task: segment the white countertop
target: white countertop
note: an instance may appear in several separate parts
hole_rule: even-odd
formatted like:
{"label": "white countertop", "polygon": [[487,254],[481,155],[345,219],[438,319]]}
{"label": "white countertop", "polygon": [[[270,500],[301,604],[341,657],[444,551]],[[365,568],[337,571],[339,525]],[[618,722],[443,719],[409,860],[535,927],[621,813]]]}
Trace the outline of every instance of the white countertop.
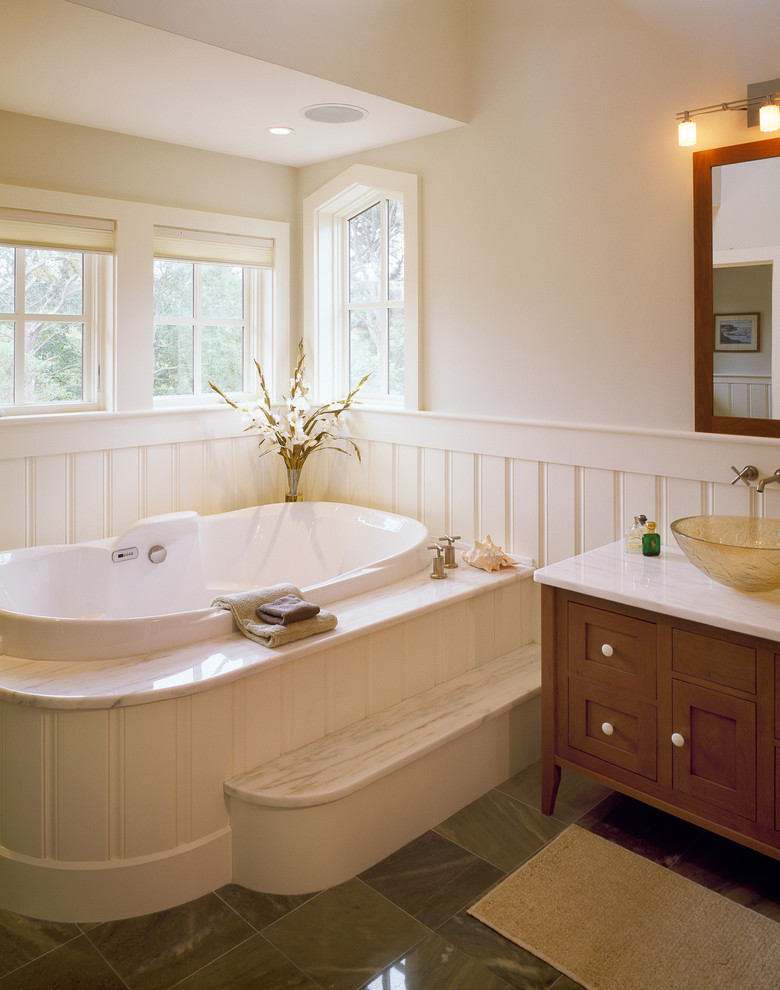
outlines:
{"label": "white countertop", "polygon": [[622,540],[537,570],[533,576],[537,582],[611,601],[780,642],[780,590],[754,593],[738,591],[715,582],[693,566],[676,546],[662,546],[660,557],[646,557],[639,553],[626,553]]}
{"label": "white countertop", "polygon": [[448,573],[449,580],[430,580],[427,570],[384,587],[327,605],[339,617],[336,629],[272,649],[253,642],[237,632],[173,650],[110,661],[52,661],[23,659],[0,654],[0,699],[24,705],[76,709],[98,709],[139,704],[192,694],[307,655],[323,651],[397,622],[399,618],[409,619],[532,575],[529,567],[517,566],[490,573],[463,564]]}

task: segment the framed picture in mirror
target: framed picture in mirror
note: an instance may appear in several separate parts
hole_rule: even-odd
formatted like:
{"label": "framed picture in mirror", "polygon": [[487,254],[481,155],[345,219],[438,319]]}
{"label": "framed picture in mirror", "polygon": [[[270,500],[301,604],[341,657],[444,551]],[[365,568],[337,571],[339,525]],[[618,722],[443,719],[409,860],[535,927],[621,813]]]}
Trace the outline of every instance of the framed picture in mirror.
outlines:
{"label": "framed picture in mirror", "polygon": [[739,314],[716,314],[714,318],[715,322],[714,350],[719,351],[758,351],[759,313],[741,313]]}

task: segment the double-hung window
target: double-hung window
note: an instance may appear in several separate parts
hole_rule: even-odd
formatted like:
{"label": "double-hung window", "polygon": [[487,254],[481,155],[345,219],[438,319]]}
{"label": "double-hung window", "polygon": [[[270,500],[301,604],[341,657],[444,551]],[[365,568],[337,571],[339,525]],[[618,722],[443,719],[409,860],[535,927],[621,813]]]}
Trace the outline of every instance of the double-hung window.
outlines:
{"label": "double-hung window", "polygon": [[352,389],[365,374],[372,375],[359,394],[362,402],[414,409],[419,408],[418,325],[418,176],[361,165],[353,166],[304,200],[304,320],[307,353],[313,356],[318,394],[324,398]]}
{"label": "double-hung window", "polygon": [[157,227],[155,231],[154,290],[154,397],[159,400],[211,397],[210,380],[232,394],[248,392],[254,387],[251,372],[252,356],[262,354],[264,326],[269,333],[273,258],[273,240],[243,237]]}
{"label": "double-hung window", "polygon": [[7,414],[99,409],[101,358],[110,316],[113,239],[113,222],[96,219],[7,210],[0,211],[0,405]]}

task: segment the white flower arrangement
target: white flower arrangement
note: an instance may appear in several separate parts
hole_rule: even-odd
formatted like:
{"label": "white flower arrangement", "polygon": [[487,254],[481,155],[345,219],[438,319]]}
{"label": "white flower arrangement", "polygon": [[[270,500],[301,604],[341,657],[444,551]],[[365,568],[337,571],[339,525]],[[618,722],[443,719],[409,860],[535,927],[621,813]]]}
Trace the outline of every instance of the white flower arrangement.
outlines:
{"label": "white flower arrangement", "polygon": [[305,359],[302,340],[298,347],[298,357],[293,377],[290,381],[290,392],[278,414],[274,412],[262,370],[256,359],[254,363],[259,377],[261,396],[253,401],[237,403],[230,399],[213,383],[209,382],[210,387],[239,412],[246,431],[257,431],[262,456],[267,453],[277,453],[282,457],[291,480],[292,494],[296,495],[298,474],[311,454],[324,447],[348,454],[355,452],[360,460],[360,450],[353,440],[342,433],[340,415],[356,401],[355,396],[370,375],[364,376],[345,398],[320,405],[312,411],[309,399],[310,385],[305,381],[303,368]]}

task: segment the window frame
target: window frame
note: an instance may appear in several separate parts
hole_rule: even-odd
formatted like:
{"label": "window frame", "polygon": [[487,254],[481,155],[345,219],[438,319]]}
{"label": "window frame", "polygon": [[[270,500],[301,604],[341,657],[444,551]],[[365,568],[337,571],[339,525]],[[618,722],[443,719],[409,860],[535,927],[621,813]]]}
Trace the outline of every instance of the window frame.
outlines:
{"label": "window frame", "polygon": [[[98,411],[105,409],[106,395],[103,372],[106,338],[112,327],[112,311],[110,303],[113,292],[113,253],[101,253],[63,244],[59,245],[52,243],[38,246],[31,243],[14,243],[4,239],[2,246],[14,249],[14,311],[0,313],[0,321],[14,323],[14,354],[21,347],[22,361],[14,360],[14,401],[0,404],[3,417]],[[24,402],[24,349],[26,325],[32,319],[39,322],[66,323],[79,323],[83,325],[82,346],[82,399],[45,402]],[[27,312],[25,296],[25,267],[19,261],[26,251],[36,249],[82,254],[83,259],[82,276],[82,312],[78,314],[42,314]],[[68,217],[62,216],[63,226],[67,226]]]}
{"label": "window frame", "polygon": [[[225,390],[232,398],[243,399],[254,397],[257,392],[253,357],[257,356],[262,368],[262,354],[270,349],[264,339],[273,331],[272,322],[271,291],[273,270],[251,265],[242,265],[244,273],[243,286],[243,302],[244,316],[240,319],[218,319],[221,325],[244,325],[244,341],[242,371],[244,389],[240,391]],[[222,264],[222,262],[198,261],[189,258],[155,257],[154,261],[179,262],[194,265],[194,287],[193,314],[191,318],[153,316],[153,334],[158,324],[194,326],[193,349],[200,340],[198,328],[216,322],[215,318],[211,319],[196,315],[199,305],[197,301],[200,273],[198,269],[200,265]],[[152,394],[155,408],[210,404],[221,401],[212,391],[195,391],[201,365],[200,356],[193,352],[193,393],[160,396]]]}
{"label": "window frame", "polygon": [[[98,301],[98,342],[100,349],[100,408],[87,410],[82,406],[72,412],[46,407],[30,416],[31,408],[0,407],[0,429],[8,439],[13,423],[20,429],[34,422],[45,432],[58,423],[66,431],[70,422],[120,420],[136,423],[141,434],[158,437],[161,422],[180,423],[176,436],[202,439],[206,428],[209,436],[232,430],[221,422],[231,422],[230,408],[217,397],[200,396],[191,404],[178,399],[163,407],[155,403],[153,393],[153,288],[152,265],[155,228],[161,227],[200,232],[222,238],[226,230],[239,239],[266,239],[273,244],[273,269],[268,272],[267,289],[257,304],[269,329],[258,353],[251,355],[261,363],[272,397],[285,389],[290,375],[291,222],[203,210],[18,185],[0,184],[0,215],[14,213],[46,218],[62,224],[81,219],[86,227],[101,227],[113,231],[113,254],[108,255],[110,282]],[[113,442],[112,427],[106,427],[107,446]],[[249,378],[250,395],[256,394],[254,377]],[[184,413],[184,420],[174,416],[178,408]]]}
{"label": "window frame", "polygon": [[303,284],[304,338],[310,373],[317,399],[324,402],[349,390],[349,334],[347,314],[348,256],[348,220],[372,205],[381,197],[403,201],[404,208],[404,397],[360,395],[364,407],[420,409],[419,326],[419,175],[355,164],[303,200],[303,227],[304,249]]}

